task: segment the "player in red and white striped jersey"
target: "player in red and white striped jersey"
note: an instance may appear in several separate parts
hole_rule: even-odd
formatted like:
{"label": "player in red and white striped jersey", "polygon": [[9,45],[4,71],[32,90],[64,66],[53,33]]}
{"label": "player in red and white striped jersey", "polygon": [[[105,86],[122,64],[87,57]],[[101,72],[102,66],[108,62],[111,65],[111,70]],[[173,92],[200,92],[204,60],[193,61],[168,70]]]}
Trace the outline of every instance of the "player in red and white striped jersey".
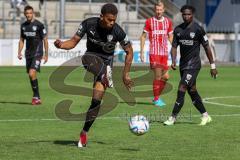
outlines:
{"label": "player in red and white striped jersey", "polygon": [[160,3],[155,4],[155,16],[150,18],[146,20],[145,26],[142,34],[140,38],[141,45],[140,54],[141,61],[144,62],[144,48],[145,42],[147,35],[148,35],[150,43],[149,50],[150,66],[154,73],[153,88],[154,99],[153,100],[154,104],[161,107],[165,105],[166,105],[159,97],[164,88],[169,77],[168,72],[168,63],[167,65],[168,57],[168,39],[172,44],[173,36],[173,32],[172,21],[168,18],[163,16],[163,14],[165,10],[164,4],[162,2],[158,2]]}

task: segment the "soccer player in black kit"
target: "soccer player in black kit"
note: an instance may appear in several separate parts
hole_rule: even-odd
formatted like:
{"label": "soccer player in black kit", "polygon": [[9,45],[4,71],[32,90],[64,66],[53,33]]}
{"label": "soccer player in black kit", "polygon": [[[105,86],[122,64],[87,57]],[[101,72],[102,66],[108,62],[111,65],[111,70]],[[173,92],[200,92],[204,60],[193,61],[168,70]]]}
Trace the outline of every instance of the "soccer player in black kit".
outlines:
{"label": "soccer player in black kit", "polygon": [[[130,89],[132,85],[132,81],[129,75],[131,65],[133,57],[133,51],[132,46],[126,34],[120,26],[115,22],[117,17],[118,11],[115,5],[108,3],[103,5],[101,9],[101,13],[100,17],[89,18],[83,21],[80,25],[75,35],[69,40],[62,42],[61,40],[57,39],[54,43],[57,48],[65,49],[68,50],[74,48],[79,42],[86,33],[87,37],[87,50],[85,54],[82,58],[82,63],[87,70],[95,75],[93,89],[93,94],[91,104],[87,113],[85,123],[81,132],[78,144],[78,147],[85,147],[87,143],[87,133],[92,125],[97,116],[105,90],[109,87],[109,88],[113,87],[111,76],[111,71],[114,53],[116,43],[119,42],[122,47],[126,53],[125,64],[122,75],[123,82],[126,87]],[[102,63],[104,65],[98,65]]]}
{"label": "soccer player in black kit", "polygon": [[[41,60],[44,59],[45,64],[48,60],[48,42],[46,29],[45,29],[43,24],[34,18],[34,11],[32,7],[27,5],[24,9],[24,14],[27,20],[21,25],[21,31],[18,49],[18,59],[21,60],[23,56],[21,52],[24,46],[24,40],[26,40],[26,48],[25,52],[26,64],[27,73],[28,73],[33,93],[32,104],[33,105],[37,105],[41,104],[41,101],[39,91],[37,75],[37,72],[40,72],[40,68]],[[44,43],[45,55],[43,55],[43,54],[43,45]]]}
{"label": "soccer player in black kit", "polygon": [[193,15],[195,11],[194,7],[186,5],[181,8],[182,17],[184,22],[175,28],[174,32],[174,36],[173,40],[171,53],[172,59],[172,64],[171,66],[173,70],[176,70],[176,62],[177,48],[180,44],[180,74],[181,78],[178,89],[177,98],[171,115],[168,120],[163,123],[166,125],[172,125],[175,123],[177,116],[181,109],[184,103],[184,99],[186,90],[190,96],[192,100],[193,104],[196,108],[202,115],[201,122],[199,125],[205,125],[213,120],[211,118],[208,114],[202,102],[202,100],[197,90],[196,83],[197,77],[199,72],[201,68],[200,49],[201,43],[204,48],[207,56],[211,65],[211,69],[210,72],[212,77],[215,78],[217,77],[217,73],[216,66],[213,59],[212,53],[210,48],[207,36],[203,28],[195,22],[193,20]]}

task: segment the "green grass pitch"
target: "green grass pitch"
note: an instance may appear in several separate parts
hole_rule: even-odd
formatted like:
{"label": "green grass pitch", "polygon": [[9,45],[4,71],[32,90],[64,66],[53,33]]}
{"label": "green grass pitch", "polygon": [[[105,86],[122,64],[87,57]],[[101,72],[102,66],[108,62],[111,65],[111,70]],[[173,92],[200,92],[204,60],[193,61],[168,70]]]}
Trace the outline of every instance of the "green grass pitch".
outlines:
{"label": "green grass pitch", "polygon": [[[136,98],[136,103],[133,107],[125,103],[126,99],[120,99],[119,94],[126,97],[126,93],[124,87],[120,87],[118,93],[113,89],[107,90],[117,98],[117,107],[110,112],[100,117],[94,124],[89,133],[89,142],[87,148],[81,149],[75,147],[79,137],[79,132],[83,125],[83,121],[63,121],[57,118],[55,114],[55,106],[62,100],[70,99],[74,101],[69,111],[76,114],[86,111],[90,103],[91,98],[81,95],[74,95],[59,93],[53,90],[49,84],[49,78],[55,69],[54,67],[42,67],[41,74],[38,75],[40,86],[40,92],[43,103],[41,106],[30,106],[32,94],[28,77],[25,73],[25,67],[0,67],[0,160],[24,160],[29,159],[33,160],[40,159],[58,160],[61,159],[68,160],[72,159],[91,160],[128,160],[132,159],[151,160],[227,160],[238,160],[240,151],[240,73],[240,67],[218,67],[219,71],[218,79],[215,80],[210,77],[209,68],[203,68],[200,73],[198,78],[197,85],[202,98],[221,97],[211,99],[205,105],[210,115],[212,115],[213,122],[206,126],[201,127],[197,125],[200,121],[200,115],[193,106],[188,95],[186,95],[185,104],[181,112],[182,116],[176,125],[168,127],[162,125],[162,121],[171,113],[172,107],[175,101],[179,77],[179,71],[170,71],[171,77],[169,81],[173,88],[162,97],[168,105],[162,109],[151,105],[151,95],[148,95]],[[149,132],[142,136],[135,136],[129,131],[127,119],[129,115],[137,114],[137,113],[145,115],[151,120]],[[91,88],[92,83],[83,82],[83,73],[86,73],[81,68],[74,71],[65,79],[65,83],[73,85]],[[151,85],[143,85],[135,88],[134,91],[138,91],[151,90]],[[130,74],[135,78],[144,73],[144,71]],[[142,80],[151,84],[151,78]],[[114,73],[117,74],[121,75],[120,71]],[[120,81],[119,77],[114,81]]]}

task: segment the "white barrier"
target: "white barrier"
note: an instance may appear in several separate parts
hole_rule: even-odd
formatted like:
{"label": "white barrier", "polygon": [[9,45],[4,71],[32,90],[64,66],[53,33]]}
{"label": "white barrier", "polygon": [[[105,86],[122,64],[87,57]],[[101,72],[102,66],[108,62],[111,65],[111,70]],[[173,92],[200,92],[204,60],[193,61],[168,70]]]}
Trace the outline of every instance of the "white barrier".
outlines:
{"label": "white barrier", "polygon": [[[53,44],[54,40],[52,39],[50,40],[49,41],[49,59],[47,63],[43,65],[46,66],[58,66],[67,61],[75,57],[76,57],[80,56],[84,54],[86,50],[86,41],[85,39],[81,40],[79,44],[73,49],[68,51],[66,50],[57,49]],[[0,66],[25,66],[25,58],[21,59],[23,60],[18,60],[17,56],[18,50],[18,44],[19,40],[15,39],[10,40],[2,39],[4,40],[0,40]],[[140,49],[140,42],[138,41],[132,41],[132,44],[134,52],[134,56],[133,63],[141,63],[140,60],[140,53],[139,55]],[[124,63],[124,56],[125,54],[123,50],[117,45],[115,52],[115,61]],[[145,62],[148,63],[149,61],[149,57],[148,53],[149,49],[149,42],[147,41],[145,45]],[[24,55],[24,52],[25,48],[24,47],[22,52]],[[169,50],[171,47],[169,43],[169,45]],[[170,62],[170,57],[169,55],[169,64]]]}

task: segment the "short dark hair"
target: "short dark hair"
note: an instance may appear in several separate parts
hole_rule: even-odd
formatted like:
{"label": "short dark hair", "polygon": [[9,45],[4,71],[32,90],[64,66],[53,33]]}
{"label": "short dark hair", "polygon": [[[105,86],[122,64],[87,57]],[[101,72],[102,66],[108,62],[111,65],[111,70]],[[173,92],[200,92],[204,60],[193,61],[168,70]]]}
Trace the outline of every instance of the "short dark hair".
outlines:
{"label": "short dark hair", "polygon": [[183,11],[187,9],[191,10],[193,14],[194,14],[196,10],[193,6],[189,5],[186,5],[182,6],[183,7],[179,10],[183,13]]}
{"label": "short dark hair", "polygon": [[163,2],[160,1],[154,4],[155,9],[156,7],[157,6],[163,6],[165,9],[165,6]]}
{"label": "short dark hair", "polygon": [[28,10],[33,10],[33,7],[29,5],[28,5],[24,8],[24,12],[26,12]]}
{"label": "short dark hair", "polygon": [[108,4],[103,5],[101,9],[101,13],[102,15],[106,14],[110,14],[117,15],[118,14],[118,10],[116,6],[115,5],[111,3],[106,3]]}

